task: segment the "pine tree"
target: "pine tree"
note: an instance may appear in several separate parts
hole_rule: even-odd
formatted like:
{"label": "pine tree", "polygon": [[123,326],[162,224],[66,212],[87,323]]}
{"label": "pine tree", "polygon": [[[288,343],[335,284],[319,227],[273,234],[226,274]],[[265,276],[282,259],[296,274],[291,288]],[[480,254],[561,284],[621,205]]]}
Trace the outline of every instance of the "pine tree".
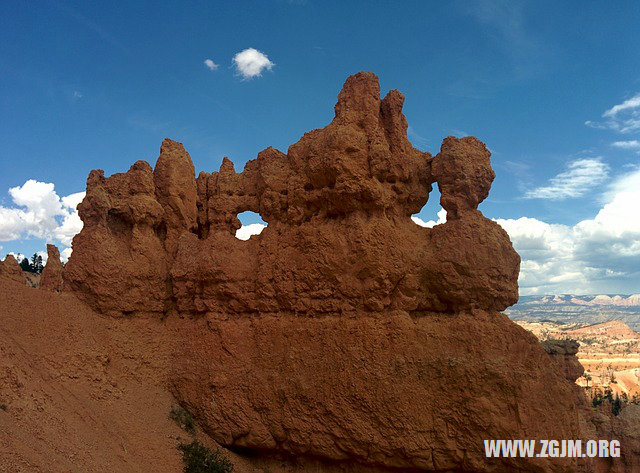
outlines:
{"label": "pine tree", "polygon": [[25,271],[30,272],[31,270],[29,259],[25,257],[20,261],[19,265],[23,271]]}
{"label": "pine tree", "polygon": [[38,253],[34,253],[31,259],[30,270],[30,272],[34,273],[39,274],[41,273],[44,267],[43,263],[42,256],[37,254]]}

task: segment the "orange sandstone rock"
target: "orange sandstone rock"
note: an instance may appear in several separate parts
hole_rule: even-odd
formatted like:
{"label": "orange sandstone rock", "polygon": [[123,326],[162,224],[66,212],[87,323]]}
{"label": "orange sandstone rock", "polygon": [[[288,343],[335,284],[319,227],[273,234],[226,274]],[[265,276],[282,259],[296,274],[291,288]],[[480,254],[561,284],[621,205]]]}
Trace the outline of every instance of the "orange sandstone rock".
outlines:
{"label": "orange sandstone rock", "polygon": [[[349,77],[338,97],[333,121],[327,127],[307,133],[285,153],[268,147],[238,173],[226,157],[218,172],[194,174],[192,162],[182,145],[165,139],[155,170],[140,160],[126,173],[105,177],[103,171],[92,171],[87,182],[87,196],[78,208],[85,227],[73,240],[74,251],[64,271],[64,285],[100,312],[199,315],[181,325],[173,366],[172,387],[177,398],[195,413],[208,434],[225,446],[383,468],[452,471],[572,471],[577,463],[572,459],[502,459],[486,462],[483,439],[528,438],[579,439],[580,430],[574,390],[534,337],[497,312],[516,302],[519,260],[505,231],[476,209],[487,196],[494,176],[486,147],[475,138],[446,138],[437,156],[417,150],[407,140],[402,93],[392,90],[381,100],[377,76],[367,72]],[[410,219],[427,201],[433,184],[438,183],[449,221],[430,229],[417,226]],[[240,225],[238,212],[257,211],[269,225],[261,234],[242,242],[233,236]]]}
{"label": "orange sandstone rock", "polygon": [[60,259],[60,254],[58,249],[55,245],[47,244],[47,262],[42,272],[40,282],[40,288],[58,292],[62,290],[63,285],[62,272],[63,268]]}
{"label": "orange sandstone rock", "polygon": [[6,256],[4,261],[0,261],[0,276],[11,280],[25,284],[28,282],[22,270],[16,260],[14,256],[10,254]]}

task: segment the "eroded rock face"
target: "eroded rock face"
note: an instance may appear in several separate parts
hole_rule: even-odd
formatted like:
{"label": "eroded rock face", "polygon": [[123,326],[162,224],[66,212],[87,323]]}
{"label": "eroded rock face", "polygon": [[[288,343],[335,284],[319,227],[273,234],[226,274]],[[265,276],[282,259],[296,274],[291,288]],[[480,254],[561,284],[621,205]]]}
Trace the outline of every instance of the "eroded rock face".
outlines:
{"label": "eroded rock face", "polygon": [[181,144],[167,139],[163,142],[155,171],[144,161],[137,161],[129,171],[106,178],[101,170],[91,171],[87,181],[87,195],[77,209],[86,227],[73,240],[73,254],[65,268],[64,275],[65,284],[96,309],[102,312],[114,314],[131,314],[137,312],[162,314],[172,310],[173,300],[169,271],[178,238],[184,232],[190,231],[195,219],[195,177],[191,159]]}
{"label": "eroded rock face", "polygon": [[14,256],[10,254],[6,256],[4,261],[0,261],[0,276],[11,280],[25,284],[27,283],[26,278],[22,270],[16,260]]}
{"label": "eroded rock face", "polygon": [[[64,271],[65,285],[99,311],[116,314],[137,313],[199,315],[182,325],[173,364],[173,390],[177,398],[195,413],[207,432],[223,445],[369,465],[375,468],[428,469],[459,471],[565,471],[575,468],[574,460],[504,459],[487,464],[483,439],[526,438],[579,438],[578,414],[571,385],[535,339],[497,312],[516,302],[519,260],[505,231],[476,208],[487,196],[494,176],[486,147],[475,138],[446,138],[437,156],[414,149],[407,139],[402,94],[393,90],[382,100],[376,76],[360,72],[347,80],[335,106],[335,118],[327,127],[307,133],[285,153],[268,147],[238,173],[226,157],[219,171],[195,176],[192,163],[182,145],[165,139],[155,170],[141,160],[126,173],[105,177],[103,171],[91,171],[86,197],[78,209],[85,227],[74,239],[72,256]],[[438,183],[449,221],[430,229],[415,225],[410,218],[426,203],[433,184]],[[240,224],[236,214],[245,211],[258,212],[269,225],[262,233],[243,242],[233,237]]]}
{"label": "eroded rock face", "polygon": [[[429,311],[448,312],[470,309],[502,310],[517,301],[517,279],[519,260],[505,232],[476,209],[487,194],[494,176],[486,147],[474,138],[447,138],[435,158],[412,147],[406,136],[407,122],[401,111],[404,98],[397,90],[380,99],[377,78],[368,72],[349,77],[337,100],[335,120],[327,127],[308,133],[285,154],[272,148],[265,149],[238,174],[226,157],[218,173],[201,173],[196,181],[191,160],[181,144],[165,140],[154,172],[147,163],[138,162],[126,173],[105,178],[101,171],[92,171],[87,184],[87,196],[78,209],[86,227],[74,241],[74,254],[65,273],[66,283],[99,310],[117,313],[148,312],[163,313],[175,307],[183,313],[283,313],[311,315],[399,309],[417,313]],[[440,185],[442,206],[449,212],[449,222],[434,229],[417,227],[409,218],[425,205],[434,181]],[[245,211],[257,211],[270,226],[259,236],[244,242],[233,237],[240,224],[236,214]]]}
{"label": "eroded rock face", "polygon": [[554,361],[560,365],[567,379],[573,383],[584,373],[584,368],[580,363],[577,357],[579,347],[579,343],[575,340],[565,339],[551,339],[540,342],[544,349],[551,356]]}
{"label": "eroded rock face", "polygon": [[175,358],[174,392],[203,423],[205,430],[219,443],[261,452],[278,451],[298,457],[307,456],[393,468],[404,471],[575,471],[576,460],[558,459],[485,459],[483,439],[513,438],[580,438],[573,389],[534,338],[501,314],[478,311],[454,315],[433,313],[416,319],[403,311],[391,311],[379,317],[358,316],[292,317],[209,317],[196,319],[192,325],[185,327],[179,342],[184,351]]}
{"label": "eroded rock face", "polygon": [[40,288],[57,292],[61,291],[63,287],[63,283],[62,272],[63,268],[61,263],[59,250],[55,245],[47,244],[47,262],[42,272],[40,282]]}

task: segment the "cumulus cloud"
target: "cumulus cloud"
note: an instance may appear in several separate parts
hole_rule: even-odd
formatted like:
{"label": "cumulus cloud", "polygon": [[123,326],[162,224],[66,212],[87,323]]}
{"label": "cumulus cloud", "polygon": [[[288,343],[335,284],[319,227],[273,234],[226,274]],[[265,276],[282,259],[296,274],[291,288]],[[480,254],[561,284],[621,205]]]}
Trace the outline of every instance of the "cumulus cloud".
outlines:
{"label": "cumulus cloud", "polygon": [[244,240],[248,240],[252,235],[256,235],[261,233],[267,226],[259,223],[252,224],[244,225],[237,230],[235,235],[237,239]]}
{"label": "cumulus cloud", "polygon": [[585,124],[591,127],[605,129],[610,129],[622,133],[630,133],[640,131],[640,93],[612,107],[604,112],[601,116],[606,120],[603,122],[586,121]]}
{"label": "cumulus cloud", "polygon": [[412,221],[418,225],[424,227],[428,228],[432,228],[433,226],[441,224],[446,222],[446,218],[447,212],[442,208],[438,211],[437,216],[438,217],[437,221],[431,220],[425,222],[421,219],[415,215],[411,217]]}
{"label": "cumulus cloud", "polygon": [[72,248],[66,248],[60,252],[60,258],[62,263],[66,263],[71,255],[72,251]]}
{"label": "cumulus cloud", "polygon": [[10,207],[0,206],[0,241],[11,241],[26,237],[33,237],[51,241],[56,240],[66,246],[70,245],[73,236],[81,230],[82,224],[75,207],[84,199],[85,192],[75,193],[61,198],[56,192],[54,184],[42,182],[31,179],[21,185],[8,190],[14,205]]}
{"label": "cumulus cloud", "polygon": [[528,199],[541,199],[560,200],[571,198],[579,197],[592,190],[594,186],[600,184],[607,179],[609,169],[608,165],[599,158],[585,158],[583,159],[578,159],[570,163],[565,171],[550,179],[548,185],[539,187],[526,192],[524,197]]}
{"label": "cumulus cloud", "polygon": [[584,220],[573,226],[547,223],[533,218],[503,219],[496,220],[509,234],[516,250],[520,253],[522,260],[519,282],[522,294],[569,292],[583,293],[612,292],[638,292],[637,282],[640,277],[640,221],[637,217],[637,204],[640,200],[640,169],[636,169],[612,182],[606,195],[607,201],[594,218]]}
{"label": "cumulus cloud", "polygon": [[209,70],[214,71],[217,69],[218,69],[219,65],[217,64],[212,60],[208,58],[204,60],[204,64]]}
{"label": "cumulus cloud", "polygon": [[263,53],[253,48],[248,48],[236,54],[233,58],[233,62],[239,74],[245,79],[249,79],[260,76],[264,70],[271,70],[275,64]]}

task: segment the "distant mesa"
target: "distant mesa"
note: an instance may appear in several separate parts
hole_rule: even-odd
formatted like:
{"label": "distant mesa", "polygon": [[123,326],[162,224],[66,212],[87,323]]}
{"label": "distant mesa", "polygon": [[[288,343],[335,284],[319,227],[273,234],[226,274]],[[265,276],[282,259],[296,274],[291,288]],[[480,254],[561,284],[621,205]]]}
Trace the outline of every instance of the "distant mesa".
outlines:
{"label": "distant mesa", "polygon": [[585,306],[607,306],[630,307],[640,306],[640,294],[624,295],[608,295],[580,296],[565,294],[561,295],[536,297],[526,297],[521,298],[520,305],[549,304],[571,304]]}
{"label": "distant mesa", "polygon": [[572,303],[580,305],[607,305],[625,307],[636,306],[640,306],[640,294],[634,294],[627,297],[624,297],[620,295],[616,295],[612,297],[608,295],[597,295],[592,299],[587,301],[575,297],[571,299]]}

